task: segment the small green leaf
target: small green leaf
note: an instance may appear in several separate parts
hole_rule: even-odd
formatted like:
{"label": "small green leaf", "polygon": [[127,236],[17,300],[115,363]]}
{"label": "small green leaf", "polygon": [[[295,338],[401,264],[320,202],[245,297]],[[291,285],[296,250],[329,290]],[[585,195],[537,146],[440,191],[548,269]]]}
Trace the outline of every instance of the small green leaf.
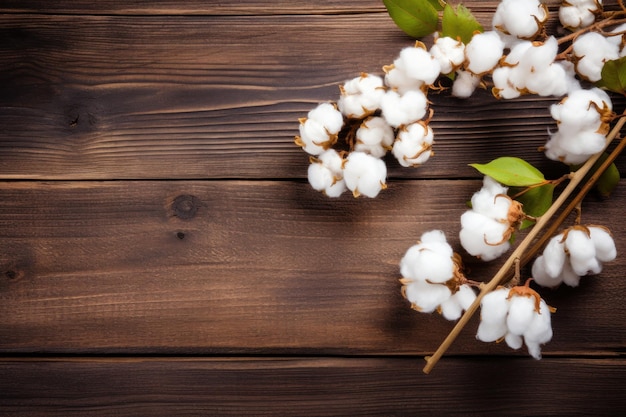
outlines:
{"label": "small green leaf", "polygon": [[433,5],[433,0],[382,0],[390,16],[397,26],[407,34],[412,37],[419,38],[435,33],[439,19],[437,10]]}
{"label": "small green leaf", "polygon": [[429,3],[438,11],[442,11],[447,3],[443,0],[428,0]]}
{"label": "small green leaf", "polygon": [[476,32],[483,32],[484,30],[481,24],[478,22],[469,9],[460,4],[455,8],[447,3],[443,9],[442,26],[442,31],[441,36],[450,37],[454,39],[460,39],[463,43],[467,44]]}
{"label": "small green leaf", "polygon": [[544,175],[537,169],[527,162],[522,159],[514,157],[500,157],[486,164],[469,164],[483,174],[491,177],[500,183],[506,186],[514,186],[525,187],[538,184],[546,180]]}
{"label": "small green leaf", "polygon": [[604,63],[601,74],[601,79],[595,84],[600,87],[618,93],[626,95],[626,57],[623,57],[616,60],[611,60]]}
{"label": "small green leaf", "polygon": [[608,198],[612,193],[617,186],[620,180],[620,173],[615,163],[612,163],[604,172],[597,181],[595,185],[596,189],[602,198]]}
{"label": "small green leaf", "polygon": [[[533,217],[538,217],[544,214],[549,209],[552,204],[555,185],[551,183],[547,183],[541,186],[528,189],[527,191],[517,197],[516,200],[523,204],[524,213]],[[521,225],[521,230],[534,224],[534,221],[530,220],[524,220]],[[511,194],[515,194],[518,190],[509,190]]]}
{"label": "small green leaf", "polygon": [[[619,182],[621,176],[617,166],[613,163],[606,169],[596,182],[594,186],[595,189],[602,198],[608,198]],[[595,171],[605,162],[609,155],[608,153],[604,152],[598,159],[587,175],[582,180],[583,183],[589,180]],[[570,166],[573,171],[577,171],[582,165],[582,164]]]}

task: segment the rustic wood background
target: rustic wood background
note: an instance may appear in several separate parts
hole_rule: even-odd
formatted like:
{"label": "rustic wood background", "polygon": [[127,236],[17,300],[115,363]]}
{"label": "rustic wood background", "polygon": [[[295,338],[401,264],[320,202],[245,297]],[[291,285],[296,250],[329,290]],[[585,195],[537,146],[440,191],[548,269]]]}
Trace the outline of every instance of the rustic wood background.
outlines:
{"label": "rustic wood background", "polygon": [[[337,85],[363,71],[377,73],[412,41],[396,28],[379,0],[142,1],[138,0],[1,0],[0,19],[0,416],[129,416],[358,415],[593,416],[626,414],[626,310],[624,306],[624,256],[606,266],[600,277],[584,278],[580,288],[541,292],[558,311],[553,319],[554,335],[540,362],[504,346],[475,341],[475,318],[430,375],[423,375],[423,356],[433,352],[453,326],[440,317],[414,313],[400,295],[398,261],[424,230],[442,228],[457,248],[458,217],[481,180],[467,164],[505,155],[524,157],[552,176],[564,169],[537,152],[553,124],[547,108],[555,100],[530,98],[498,103],[485,91],[465,101],[434,95],[436,156],[421,169],[405,169],[390,161],[389,189],[376,199],[326,199],[306,184],[307,156],[293,144],[298,119],[318,102],[337,99]],[[608,202],[590,196],[584,204],[584,222],[610,225],[621,253],[626,249],[626,186],[620,186]],[[497,1],[465,1],[487,28]],[[487,279],[494,266],[471,265],[474,279]]]}

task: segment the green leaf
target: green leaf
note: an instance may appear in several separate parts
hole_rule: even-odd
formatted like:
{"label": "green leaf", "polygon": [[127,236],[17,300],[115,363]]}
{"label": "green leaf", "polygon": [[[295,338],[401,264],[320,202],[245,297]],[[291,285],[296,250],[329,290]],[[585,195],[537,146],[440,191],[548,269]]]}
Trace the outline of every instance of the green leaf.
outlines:
{"label": "green leaf", "polygon": [[460,39],[463,43],[467,44],[476,32],[483,32],[484,30],[482,26],[465,6],[459,4],[456,9],[448,4],[446,4],[443,10],[442,25],[442,31],[441,35],[445,37],[450,37],[454,39]]}
{"label": "green leaf", "polygon": [[612,163],[599,178],[595,185],[596,189],[602,198],[608,198],[612,193],[618,184],[620,180],[620,173],[615,163]]}
{"label": "green leaf", "polygon": [[[527,191],[517,197],[516,200],[523,204],[524,213],[533,217],[538,217],[544,214],[549,209],[552,204],[555,185],[551,183],[547,183],[541,186],[528,189]],[[534,221],[530,220],[524,220],[521,225],[521,230],[534,224]],[[511,189],[509,193],[514,195],[518,190]]]}
{"label": "green leaf", "polygon": [[546,180],[544,175],[537,169],[522,159],[514,157],[500,157],[486,164],[469,164],[483,174],[491,177],[500,183],[506,186],[514,186],[525,187],[538,184]]}
{"label": "green leaf", "polygon": [[[608,198],[618,184],[621,176],[619,171],[615,163],[612,163],[602,174],[595,183],[594,188],[602,198]],[[609,155],[608,153],[604,152],[598,159],[587,175],[582,180],[583,183],[589,180],[595,171],[605,162]],[[570,166],[573,171],[577,171],[583,164]]]}
{"label": "green leaf", "polygon": [[432,34],[436,31],[439,18],[437,10],[433,4],[433,0],[382,0],[390,16],[397,26],[407,34],[412,37],[419,38]]}
{"label": "green leaf", "polygon": [[444,9],[444,7],[447,3],[443,0],[426,0],[438,11],[440,11]]}
{"label": "green leaf", "polygon": [[623,57],[616,60],[611,60],[604,63],[601,74],[601,79],[595,84],[600,87],[618,93],[626,95],[626,57]]}

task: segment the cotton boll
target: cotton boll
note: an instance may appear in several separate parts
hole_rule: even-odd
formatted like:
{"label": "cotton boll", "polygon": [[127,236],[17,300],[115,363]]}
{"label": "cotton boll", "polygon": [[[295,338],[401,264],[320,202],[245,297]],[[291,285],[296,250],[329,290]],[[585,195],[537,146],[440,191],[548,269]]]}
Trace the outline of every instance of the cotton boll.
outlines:
{"label": "cotton boll", "polygon": [[608,230],[602,227],[598,227],[590,226],[589,228],[591,241],[593,242],[597,259],[602,262],[610,262],[616,258],[616,249],[614,241]]}
{"label": "cotton boll", "polygon": [[570,262],[566,262],[560,277],[563,283],[571,287],[576,287],[579,285],[581,277],[574,271]]}
{"label": "cotton boll", "polygon": [[540,306],[539,313],[534,314],[533,320],[523,335],[529,354],[536,359],[541,359],[541,345],[547,343],[552,339],[553,333],[551,325],[551,312],[549,307],[544,300],[540,300]]}
{"label": "cotton boll", "polygon": [[461,245],[470,255],[478,257],[485,261],[490,261],[500,256],[510,248],[510,244],[507,238],[504,236],[508,228],[508,225],[471,210],[464,213],[461,217],[461,230],[459,234]]}
{"label": "cotton boll", "polygon": [[405,290],[405,295],[408,301],[410,301],[418,311],[425,313],[432,313],[436,308],[451,297],[451,290],[444,285],[436,284],[432,284],[422,281],[414,281],[406,285]]}
{"label": "cotton boll", "polygon": [[509,300],[507,299],[509,290],[504,288],[499,288],[485,295],[481,301],[481,311],[480,316],[481,320],[478,329],[476,337],[480,340],[486,342],[491,342],[496,341],[504,337],[507,333],[506,318],[509,307]]}
{"label": "cotton boll", "polygon": [[546,258],[545,263],[545,270],[550,277],[556,278],[561,274],[566,261],[567,261],[567,256],[564,243],[562,240],[564,234],[559,234],[559,235],[552,237],[546,246],[543,252],[543,256]]}
{"label": "cotton boll", "polygon": [[505,44],[497,33],[493,31],[486,31],[488,32],[479,33],[473,36],[471,40],[466,46],[465,50],[466,62],[466,69],[476,75],[481,75],[490,71],[497,65],[503,54]]}
{"label": "cotton boll", "polygon": [[339,154],[333,149],[329,149],[321,154],[317,159],[309,165],[308,172],[308,179],[310,184],[315,190],[323,192],[330,197],[339,197],[346,189],[345,183],[342,178],[342,166],[343,160]]}
{"label": "cotton boll", "polygon": [[403,71],[409,78],[420,81],[427,85],[433,84],[441,73],[441,69],[439,61],[429,53],[420,42],[414,47],[408,47],[401,50],[400,55],[394,62],[395,68]]}
{"label": "cotton boll", "polygon": [[515,295],[510,298],[509,311],[507,317],[507,327],[510,333],[521,335],[527,330],[531,323],[535,314],[535,298],[521,295]]}
{"label": "cotton boll", "polygon": [[423,118],[426,114],[428,103],[426,96],[421,90],[411,90],[401,95],[395,91],[391,90],[386,92],[385,96],[382,98],[381,105],[383,116],[389,125],[395,128],[415,122]]}
{"label": "cotton boll", "polygon": [[352,152],[347,156],[343,171],[345,183],[347,187],[355,196],[364,195],[371,198],[376,197],[381,190],[386,187],[386,165],[381,159],[374,157],[363,152]]}
{"label": "cotton boll", "polygon": [[534,262],[532,268],[532,275],[535,283],[543,287],[554,288],[558,287],[562,282],[562,278],[560,272],[557,276],[552,276],[548,273],[546,265],[546,257],[541,254]]}
{"label": "cotton boll", "polygon": [[594,266],[593,260],[595,260],[595,247],[592,241],[585,231],[577,229],[570,229],[567,235],[565,242],[566,249],[569,254],[571,264],[576,274],[581,276],[587,274],[588,268]]}
{"label": "cotton boll", "polygon": [[453,83],[452,91],[452,95],[458,98],[467,98],[471,96],[477,87],[480,83],[480,77],[475,75],[468,71],[459,70],[456,74],[456,77]]}
{"label": "cotton boll", "polygon": [[380,106],[380,102],[385,92],[382,78],[377,76],[364,73],[359,77],[355,78],[345,83],[341,89],[342,93],[337,104],[339,110],[348,117],[355,118],[361,118],[376,111]]}
{"label": "cotton boll", "polygon": [[429,51],[433,57],[438,60],[440,67],[440,74],[449,74],[451,73],[461,66],[465,59],[465,53],[464,55],[465,46],[462,41],[448,37],[438,37]]}
{"label": "cotton boll", "polygon": [[473,194],[471,200],[472,210],[499,221],[502,220],[507,221],[509,211],[511,204],[511,200],[506,197],[508,188],[503,186],[492,178],[488,176],[483,176],[483,185],[481,189]]}
{"label": "cotton boll", "polygon": [[601,34],[594,32],[588,32],[575,39],[573,43],[573,53],[579,59],[576,63],[576,69],[579,74],[593,83],[601,79],[601,71],[603,66],[606,61],[619,58],[619,46],[611,42]]}
{"label": "cotton boll", "polygon": [[472,304],[476,297],[476,295],[469,285],[461,285],[456,293],[455,293],[447,300],[441,304],[441,311],[443,316],[448,320],[456,320],[461,316],[462,312],[468,308]]}
{"label": "cotton boll", "polygon": [[515,83],[512,80],[513,68],[508,66],[499,67],[494,70],[492,76],[492,80],[494,84],[493,93],[496,98],[509,99],[513,99],[519,97],[521,94],[521,90],[517,88]]}
{"label": "cotton boll", "polygon": [[343,126],[343,116],[332,103],[322,103],[309,112],[307,118],[310,120],[314,120],[321,124],[330,135],[338,134]]}
{"label": "cotton boll", "polygon": [[596,14],[602,11],[602,0],[569,0],[561,5],[559,9],[559,21],[563,26],[572,30],[583,28],[593,24],[596,18]]}
{"label": "cotton boll", "polygon": [[393,128],[381,117],[370,117],[363,122],[356,133],[356,144],[354,148],[355,151],[362,151],[378,158],[382,158],[391,146],[395,138]]}
{"label": "cotton boll", "polygon": [[401,128],[393,145],[392,152],[400,164],[405,167],[417,166],[426,162],[432,154],[432,147],[434,134],[429,125],[419,123],[412,123],[405,127]]}
{"label": "cotton boll", "polygon": [[328,168],[319,163],[312,163],[308,169],[308,180],[310,184],[315,190],[323,192],[329,197],[339,197],[346,189],[345,183],[342,179],[338,179]]}
{"label": "cotton boll", "polygon": [[524,39],[531,39],[540,33],[544,23],[548,17],[547,8],[537,0],[502,0],[497,8],[492,21],[492,26],[505,33]]}
{"label": "cotton boll", "polygon": [[384,67],[385,75],[385,84],[392,89],[396,91],[400,94],[403,94],[409,91],[420,90],[424,86],[424,82],[410,77],[408,75],[405,71],[392,65],[388,67]]}

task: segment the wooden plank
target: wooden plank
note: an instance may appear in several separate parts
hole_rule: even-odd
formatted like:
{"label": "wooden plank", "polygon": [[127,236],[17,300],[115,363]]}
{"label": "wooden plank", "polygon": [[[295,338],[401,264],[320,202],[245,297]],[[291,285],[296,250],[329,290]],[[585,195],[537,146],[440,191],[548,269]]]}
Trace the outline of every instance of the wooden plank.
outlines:
{"label": "wooden plank", "polygon": [[[292,142],[299,129],[297,121],[319,102],[338,99],[338,85],[362,71],[381,73],[381,66],[392,62],[402,48],[412,42],[402,35],[385,13],[358,15],[320,16],[255,16],[184,17],[56,16],[4,15],[0,19],[0,150],[0,179],[94,179],[305,178],[308,157]],[[476,177],[468,163],[485,162],[501,155],[522,156],[549,174],[559,176],[564,167],[546,159],[537,149],[547,141],[547,130],[556,128],[547,107],[556,100],[532,98],[499,102],[483,91],[467,101],[432,94],[437,155],[421,169],[405,169],[389,158],[390,176],[406,178]]]}
{"label": "wooden plank", "polygon": [[324,14],[381,12],[385,10],[384,5],[379,0],[317,0],[313,2],[304,0],[280,0],[276,1],[260,0],[214,1],[192,0],[179,1],[171,0],[157,0],[148,2],[139,0],[122,1],[118,0],[107,0],[96,2],[92,2],[88,0],[58,0],[53,2],[33,0],[5,0],[0,7],[0,12],[7,13],[44,13],[77,14],[170,15],[229,15],[233,14],[242,15],[254,14],[258,15],[281,14]]}
{"label": "wooden plank", "polygon": [[[327,199],[302,182],[276,181],[5,182],[0,189],[0,352],[111,353],[115,352],[188,353],[296,353],[423,354],[434,351],[453,325],[439,316],[414,313],[399,293],[398,261],[424,230],[443,229],[458,252],[458,219],[472,193],[480,187],[477,181],[394,181],[378,199]],[[554,318],[555,338],[544,350],[549,354],[613,354],[626,348],[626,310],[621,307],[625,257],[621,256],[598,277],[584,279],[581,288],[542,292],[548,302],[559,309]],[[586,223],[607,224],[607,219],[619,219],[626,196],[626,187],[621,185],[611,201],[586,203],[583,218]],[[450,353],[515,353],[504,346],[480,343],[474,339],[475,321],[455,344]],[[498,266],[473,263],[471,276],[478,280],[487,279]],[[626,234],[626,225],[618,220],[610,223],[621,250]]]}
{"label": "wooden plank", "polygon": [[420,358],[350,359],[346,358],[208,359],[112,359],[0,360],[0,414],[14,417],[33,416],[47,417],[58,416],[198,416],[382,416],[435,415],[492,416],[617,416],[626,414],[626,400],[623,394],[623,382],[626,377],[626,359],[545,359],[541,361],[501,359],[447,358],[428,376],[419,373]]}

